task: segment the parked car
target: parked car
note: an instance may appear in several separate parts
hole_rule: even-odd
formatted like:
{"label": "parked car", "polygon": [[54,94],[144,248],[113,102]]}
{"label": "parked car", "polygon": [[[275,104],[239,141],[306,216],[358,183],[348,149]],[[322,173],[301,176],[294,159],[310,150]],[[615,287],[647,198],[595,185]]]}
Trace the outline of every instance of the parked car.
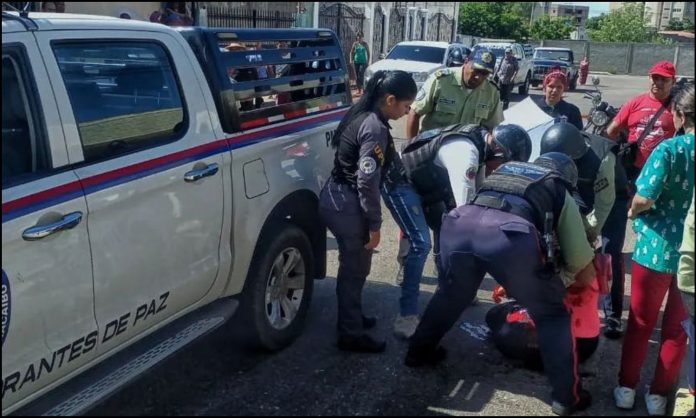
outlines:
{"label": "parked car", "polygon": [[191,342],[226,323],[226,332],[238,332],[255,346],[275,351],[290,344],[302,331],[312,294],[314,279],[324,278],[326,267],[326,230],[318,221],[318,193],[330,174],[334,153],[328,143],[351,102],[346,65],[338,38],[332,31],[312,29],[239,29],[173,28],[154,23],[86,15],[2,12],[2,379],[2,414],[67,415],[82,413]]}
{"label": "parked car", "polygon": [[495,71],[491,76],[491,80],[497,83],[498,81],[496,73],[505,55],[505,48],[511,48],[515,57],[518,60],[519,68],[513,85],[518,87],[518,93],[522,95],[527,95],[532,75],[532,69],[531,56],[525,52],[525,46],[521,44],[512,42],[482,42],[477,44],[473,47],[472,52],[482,48],[487,50],[495,55],[496,59]]}
{"label": "parked car", "polygon": [[439,69],[450,67],[459,67],[463,64],[464,58],[470,54],[471,50],[462,44],[450,44],[446,42],[418,41],[409,41],[396,44],[383,59],[374,63],[367,68],[365,75],[366,83],[377,70],[403,70],[411,73],[419,89],[430,75]]}
{"label": "parked car", "polygon": [[533,64],[532,86],[536,87],[543,82],[545,75],[549,72],[552,67],[557,66],[566,73],[570,90],[576,89],[579,75],[579,63],[574,60],[573,52],[570,48],[547,47],[539,47],[534,49]]}

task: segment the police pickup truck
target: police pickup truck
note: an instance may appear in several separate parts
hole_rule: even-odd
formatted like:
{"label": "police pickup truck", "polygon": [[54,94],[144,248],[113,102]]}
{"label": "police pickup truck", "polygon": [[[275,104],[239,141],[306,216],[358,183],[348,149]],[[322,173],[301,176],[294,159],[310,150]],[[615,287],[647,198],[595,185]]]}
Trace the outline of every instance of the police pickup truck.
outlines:
{"label": "police pickup truck", "polygon": [[318,192],[329,175],[334,153],[327,143],[350,102],[345,61],[338,40],[332,31],[317,29],[266,30],[189,28],[176,30],[160,24],[85,15],[2,13],[2,414],[79,414],[190,342],[224,324],[257,346],[274,351],[290,344],[302,330],[313,289],[313,280],[325,276],[326,232],[318,220]]}

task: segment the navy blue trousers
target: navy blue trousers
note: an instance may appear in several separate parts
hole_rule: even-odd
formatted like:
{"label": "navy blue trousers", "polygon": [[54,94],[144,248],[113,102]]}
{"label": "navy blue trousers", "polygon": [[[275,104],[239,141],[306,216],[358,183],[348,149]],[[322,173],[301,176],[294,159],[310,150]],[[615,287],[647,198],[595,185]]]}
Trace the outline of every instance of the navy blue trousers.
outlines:
{"label": "navy blue trousers", "polygon": [[540,278],[541,256],[537,231],[533,224],[520,217],[497,210],[466,204],[455,209],[444,218],[440,232],[441,263],[438,288],[427,307],[418,328],[410,340],[412,349],[431,349],[437,346],[444,335],[455,323],[464,309],[471,303],[486,273],[490,273],[506,290],[508,295],[527,308],[537,327],[540,351],[546,373],[552,387],[552,399],[566,405],[574,405],[578,400],[578,393],[581,387],[578,365],[570,323],[570,315],[564,303],[565,288],[559,277],[544,279]]}

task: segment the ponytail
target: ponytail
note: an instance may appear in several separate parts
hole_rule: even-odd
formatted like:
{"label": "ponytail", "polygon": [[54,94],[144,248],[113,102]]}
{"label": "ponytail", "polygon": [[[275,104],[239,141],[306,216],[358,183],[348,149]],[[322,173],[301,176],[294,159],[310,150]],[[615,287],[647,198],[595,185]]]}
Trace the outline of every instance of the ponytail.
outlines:
{"label": "ponytail", "polygon": [[331,146],[336,149],[340,142],[341,135],[349,123],[353,121],[360,114],[374,110],[381,100],[388,95],[394,95],[398,101],[409,100],[413,100],[417,93],[417,87],[415,82],[410,74],[404,71],[399,70],[395,71],[385,71],[381,70],[376,72],[366,85],[363,96],[358,101],[347,113],[340,122],[331,141]]}

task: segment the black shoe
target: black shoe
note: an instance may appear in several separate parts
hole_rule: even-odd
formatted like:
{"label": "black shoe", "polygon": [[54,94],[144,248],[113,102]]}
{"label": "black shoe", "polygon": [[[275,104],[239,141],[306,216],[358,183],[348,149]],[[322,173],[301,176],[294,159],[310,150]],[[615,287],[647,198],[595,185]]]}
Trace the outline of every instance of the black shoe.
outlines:
{"label": "black shoe", "polygon": [[439,346],[435,348],[429,347],[425,348],[421,347],[417,348],[410,346],[404,361],[404,365],[411,367],[420,367],[426,365],[434,366],[447,358],[447,352],[443,347]]}
{"label": "black shoe", "polygon": [[623,328],[621,320],[613,317],[610,317],[605,320],[605,327],[604,334],[607,338],[612,339],[620,339],[623,335]]}
{"label": "black shoe", "polygon": [[375,327],[378,320],[374,317],[362,316],[362,321],[363,329],[371,329]]}
{"label": "black shoe", "polygon": [[581,388],[579,395],[579,399],[574,405],[570,406],[564,405],[558,402],[554,401],[552,403],[552,412],[557,415],[562,416],[568,416],[578,411],[586,410],[592,403],[592,398],[589,392]]}
{"label": "black shoe", "polygon": [[[374,317],[362,316],[362,325],[363,329],[371,329],[375,327],[378,320]],[[339,328],[338,324],[338,322],[336,326],[338,331]]]}
{"label": "black shoe", "polygon": [[386,342],[377,340],[370,336],[365,334],[357,337],[339,337],[337,346],[340,350],[347,351],[367,353],[380,353],[384,351],[386,347]]}

